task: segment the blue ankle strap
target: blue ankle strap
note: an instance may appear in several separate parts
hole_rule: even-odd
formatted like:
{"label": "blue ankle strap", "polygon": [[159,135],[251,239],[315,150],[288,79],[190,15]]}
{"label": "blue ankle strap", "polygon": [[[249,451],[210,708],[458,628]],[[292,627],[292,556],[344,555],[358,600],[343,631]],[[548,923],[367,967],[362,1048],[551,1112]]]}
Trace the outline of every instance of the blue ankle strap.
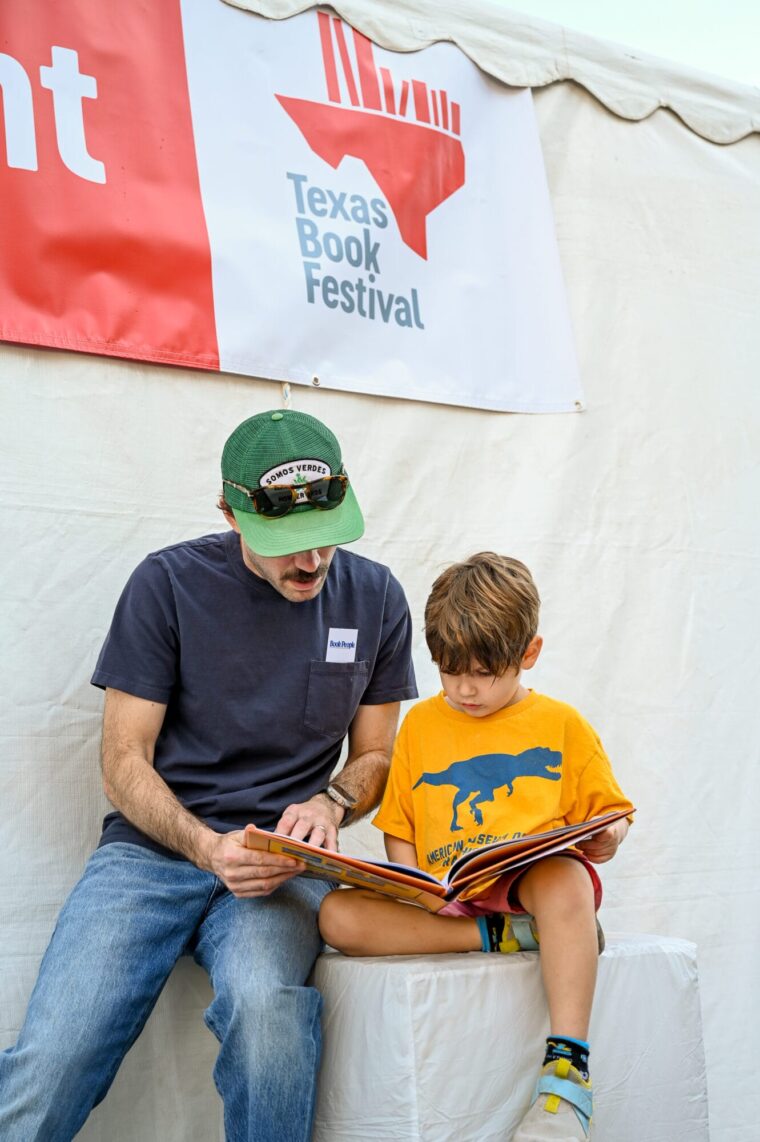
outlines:
{"label": "blue ankle strap", "polygon": [[512,931],[522,950],[539,950],[539,945],[534,936],[531,926],[533,922],[533,917],[527,914],[523,915],[517,915],[513,914],[508,918],[510,919]]}
{"label": "blue ankle strap", "polygon": [[572,1106],[585,1132],[588,1133],[593,1107],[592,1093],[571,1080],[559,1078],[555,1075],[550,1074],[539,1077],[534,1100],[541,1094],[555,1094]]}

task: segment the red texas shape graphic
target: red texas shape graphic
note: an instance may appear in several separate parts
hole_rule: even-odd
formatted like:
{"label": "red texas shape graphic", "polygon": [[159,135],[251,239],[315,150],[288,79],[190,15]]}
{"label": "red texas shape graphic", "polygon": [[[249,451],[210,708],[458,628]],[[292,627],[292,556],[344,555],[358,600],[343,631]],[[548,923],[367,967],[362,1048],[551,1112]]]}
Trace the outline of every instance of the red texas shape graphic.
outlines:
{"label": "red texas shape graphic", "polygon": [[[370,40],[353,30],[358,86],[346,41],[343,22],[320,11],[318,17],[328,102],[324,103],[277,95],[278,101],[298,127],[312,150],[335,170],[347,154],[363,161],[387,200],[405,244],[423,258],[427,258],[426,217],[465,183],[465,159],[460,137],[460,106],[448,100],[446,91],[429,90],[425,82],[403,80],[397,93],[390,70],[376,67]],[[336,46],[350,106],[344,105],[341,94]],[[406,118],[411,87],[414,121]]]}

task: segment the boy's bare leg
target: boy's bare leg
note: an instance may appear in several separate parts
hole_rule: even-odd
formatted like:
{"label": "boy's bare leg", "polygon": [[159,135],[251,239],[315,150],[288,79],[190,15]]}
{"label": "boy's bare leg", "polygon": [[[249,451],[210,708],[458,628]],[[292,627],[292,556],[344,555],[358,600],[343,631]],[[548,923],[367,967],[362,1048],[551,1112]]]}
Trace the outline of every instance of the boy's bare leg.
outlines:
{"label": "boy's bare leg", "polygon": [[586,1041],[596,981],[598,954],[593,885],[587,871],[579,861],[563,857],[549,857],[532,866],[519,881],[517,890],[522,907],[535,917],[540,943],[540,962],[549,1011],[551,1033]]}
{"label": "boy's bare leg", "polygon": [[476,920],[467,917],[443,916],[429,913],[420,907],[407,904],[362,889],[342,889],[330,893],[322,902],[319,919],[320,931],[328,944],[349,956],[394,955],[475,951],[481,950],[481,940]]}

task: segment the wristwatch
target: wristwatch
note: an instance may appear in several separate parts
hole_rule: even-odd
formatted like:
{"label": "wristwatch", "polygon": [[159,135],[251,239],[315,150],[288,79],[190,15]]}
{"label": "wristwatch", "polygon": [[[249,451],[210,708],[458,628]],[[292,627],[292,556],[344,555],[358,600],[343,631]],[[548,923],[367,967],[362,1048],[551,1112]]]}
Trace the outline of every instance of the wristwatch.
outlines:
{"label": "wristwatch", "polygon": [[319,791],[340,806],[345,810],[344,816],[340,823],[340,827],[347,825],[353,819],[358,801],[358,799],[349,793],[341,786],[334,782],[330,782],[325,788]]}

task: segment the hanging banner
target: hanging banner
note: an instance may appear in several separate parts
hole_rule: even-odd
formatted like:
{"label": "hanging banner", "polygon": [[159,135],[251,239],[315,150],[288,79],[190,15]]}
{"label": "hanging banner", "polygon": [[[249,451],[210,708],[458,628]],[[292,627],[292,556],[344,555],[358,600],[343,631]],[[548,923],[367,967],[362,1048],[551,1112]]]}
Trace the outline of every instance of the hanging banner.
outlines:
{"label": "hanging banner", "polygon": [[213,0],[163,0],[159,5],[105,4],[99,0],[2,0],[0,69],[5,147],[0,136],[0,335],[5,340],[162,362],[366,393],[510,411],[565,411],[580,407],[580,387],[543,163],[530,92],[509,90],[482,73],[452,44],[439,44],[411,55],[383,51],[329,12],[312,10],[278,23]]}

